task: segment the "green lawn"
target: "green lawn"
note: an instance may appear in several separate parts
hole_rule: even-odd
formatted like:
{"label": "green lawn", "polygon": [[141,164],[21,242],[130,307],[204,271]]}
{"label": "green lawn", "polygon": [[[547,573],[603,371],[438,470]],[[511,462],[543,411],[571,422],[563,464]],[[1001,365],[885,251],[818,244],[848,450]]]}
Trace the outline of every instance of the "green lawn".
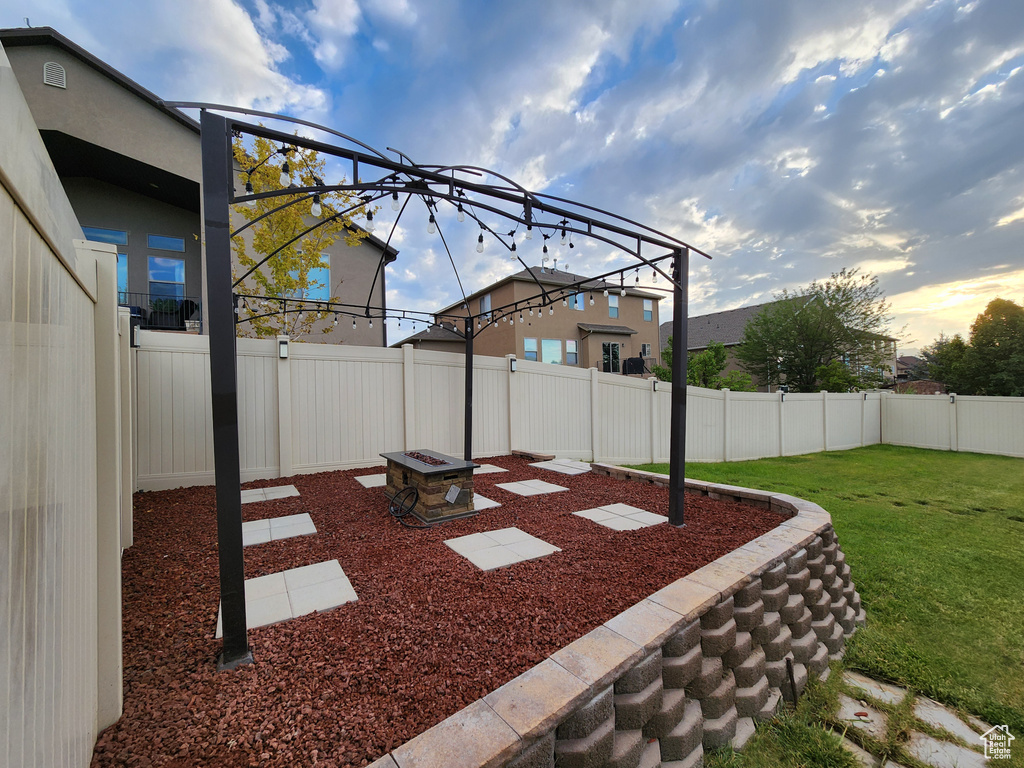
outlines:
{"label": "green lawn", "polygon": [[[878,445],[849,451],[731,463],[687,465],[687,477],[787,493],[816,502],[829,511],[867,612],[868,624],[850,643],[844,666],[898,683],[996,724],[1008,724],[1013,733],[1024,734],[1024,459],[935,451]],[[667,465],[643,465],[642,469],[667,473]]]}

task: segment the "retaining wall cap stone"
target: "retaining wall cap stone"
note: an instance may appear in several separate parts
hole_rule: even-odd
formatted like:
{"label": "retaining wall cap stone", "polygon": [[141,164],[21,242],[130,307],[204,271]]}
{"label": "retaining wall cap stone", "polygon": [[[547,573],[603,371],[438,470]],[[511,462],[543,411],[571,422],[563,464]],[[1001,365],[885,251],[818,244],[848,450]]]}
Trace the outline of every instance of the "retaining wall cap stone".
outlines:
{"label": "retaining wall cap stone", "polygon": [[601,626],[554,653],[550,658],[589,686],[592,692],[605,688],[643,658],[645,654],[643,647],[605,626]]}
{"label": "retaining wall cap stone", "polygon": [[644,599],[606,622],[604,626],[643,647],[646,654],[660,648],[666,640],[687,622],[685,617],[670,609],[649,599]]}
{"label": "retaining wall cap stone", "polygon": [[483,700],[478,700],[392,751],[391,755],[399,768],[497,768],[521,752],[522,743],[515,731]]}
{"label": "retaining wall cap stone", "polygon": [[796,528],[817,534],[821,533],[832,525],[831,516],[827,513],[799,513],[799,514],[781,523],[779,527],[785,527]]}
{"label": "retaining wall cap stone", "polygon": [[591,690],[590,686],[554,661],[548,658],[484,697],[483,701],[524,740],[535,738],[554,728],[556,724],[590,696]]}
{"label": "retaining wall cap stone", "polygon": [[691,574],[672,583],[651,595],[648,599],[674,611],[684,618],[687,623],[696,619],[709,608],[719,602],[721,595],[720,590],[702,583],[692,578]]}
{"label": "retaining wall cap stone", "polygon": [[737,591],[752,581],[752,576],[747,572],[731,566],[714,561],[689,574],[686,578],[719,591],[723,600],[729,598]]}

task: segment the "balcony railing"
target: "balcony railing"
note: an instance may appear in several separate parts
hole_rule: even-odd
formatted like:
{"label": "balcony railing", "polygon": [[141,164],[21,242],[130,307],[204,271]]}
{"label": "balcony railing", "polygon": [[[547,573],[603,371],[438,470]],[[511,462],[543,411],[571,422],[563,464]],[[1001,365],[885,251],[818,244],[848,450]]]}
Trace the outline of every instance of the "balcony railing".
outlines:
{"label": "balcony railing", "polygon": [[182,331],[196,333],[202,333],[202,313],[200,297],[172,297],[133,292],[119,291],[118,304],[129,308],[133,317],[139,317],[139,327],[148,330]]}

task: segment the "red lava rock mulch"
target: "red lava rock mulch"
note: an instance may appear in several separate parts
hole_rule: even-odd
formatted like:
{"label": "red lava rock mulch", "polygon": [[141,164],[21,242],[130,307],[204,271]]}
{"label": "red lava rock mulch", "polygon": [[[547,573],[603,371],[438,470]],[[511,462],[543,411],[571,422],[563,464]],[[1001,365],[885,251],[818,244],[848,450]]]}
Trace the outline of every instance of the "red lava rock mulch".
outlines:
{"label": "red lava rock mulch", "polygon": [[[123,557],[125,699],[123,718],[99,736],[92,766],[212,766],[289,765],[363,766],[480,698],[655,591],[780,524],[781,518],[765,509],[688,494],[686,527],[677,530],[665,524],[617,533],[570,513],[617,502],[667,515],[667,489],[590,474],[568,476],[533,468],[522,458],[500,457],[488,460],[511,471],[475,476],[476,492],[503,505],[429,530],[406,529],[388,515],[383,488],[364,489],[353,477],[384,471],[371,468],[254,482],[249,488],[295,484],[301,496],[243,505],[245,521],[309,512],[319,533],[245,548],[246,578],[337,558],[358,594],[358,602],[248,632],[256,664],[220,674],[214,666],[221,642],[214,638],[219,592],[214,488],[204,487],[135,495],[135,543]],[[513,525],[563,549],[550,556],[484,573],[442,544],[445,539]],[[537,477],[569,488],[564,492],[521,498],[494,485]]]}

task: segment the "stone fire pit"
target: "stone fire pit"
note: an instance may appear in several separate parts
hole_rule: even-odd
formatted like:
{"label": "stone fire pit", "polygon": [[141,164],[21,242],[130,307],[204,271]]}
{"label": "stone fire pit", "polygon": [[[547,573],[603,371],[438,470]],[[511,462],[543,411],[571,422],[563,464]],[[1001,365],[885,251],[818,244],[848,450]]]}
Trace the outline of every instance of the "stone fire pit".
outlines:
{"label": "stone fire pit", "polygon": [[419,497],[411,513],[423,523],[434,523],[476,515],[473,500],[473,473],[477,464],[425,449],[419,449],[414,451],[385,453],[379,454],[387,461],[386,492],[389,498],[393,498],[399,491],[411,487],[416,489]]}

